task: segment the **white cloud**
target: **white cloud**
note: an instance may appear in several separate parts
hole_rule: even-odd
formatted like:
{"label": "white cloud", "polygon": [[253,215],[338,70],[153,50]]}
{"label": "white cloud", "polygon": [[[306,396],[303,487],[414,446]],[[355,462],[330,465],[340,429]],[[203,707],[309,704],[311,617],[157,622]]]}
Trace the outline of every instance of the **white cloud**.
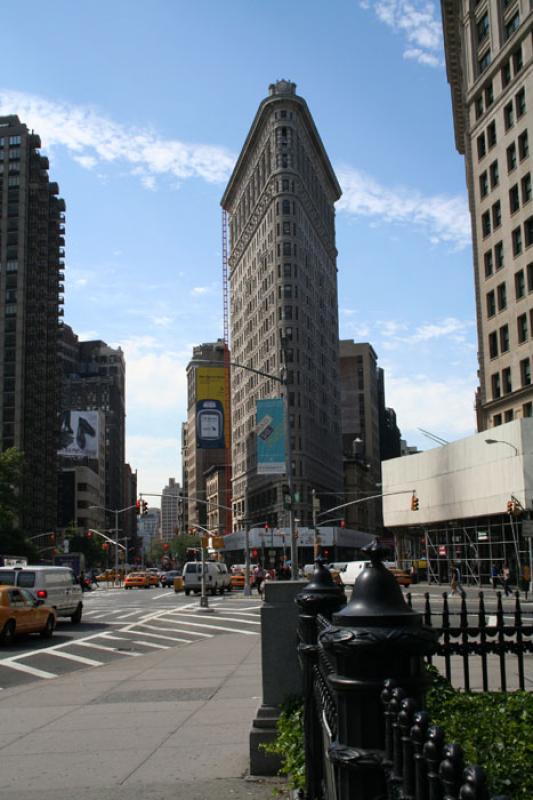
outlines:
{"label": "white cloud", "polygon": [[371,177],[360,171],[347,167],[342,167],[336,171],[344,193],[337,205],[338,211],[358,217],[379,218],[382,222],[412,225],[420,229],[435,243],[448,242],[460,248],[467,246],[471,240],[470,218],[466,197],[462,196],[449,197],[444,195],[425,196],[415,189],[407,188],[390,189],[381,185]]}
{"label": "white cloud", "polygon": [[153,131],[119,124],[91,108],[46,100],[40,97],[20,92],[0,90],[0,115],[17,114],[29,127],[38,131],[45,149],[64,145],[80,165],[88,169],[112,163],[126,164],[132,174],[138,175],[146,188],[154,189],[157,176],[169,175],[180,181],[193,177],[200,178],[210,183],[224,182],[229,176],[235,160],[235,156],[223,147],[203,144],[187,143],[172,139],[163,139]]}
{"label": "white cloud", "polygon": [[[137,464],[143,465],[138,469],[138,493],[160,493],[162,489],[167,483],[169,477],[174,477],[181,484],[181,462],[179,437],[180,432],[177,427],[175,436],[162,436],[128,435],[127,440],[127,459],[134,469]],[[146,497],[150,506],[160,507],[160,499],[156,497]]]}
{"label": "white cloud", "polygon": [[387,404],[395,409],[403,437],[409,432],[417,432],[418,428],[435,431],[447,439],[458,438],[469,435],[475,431],[474,391],[475,377],[435,380],[423,375],[397,377],[389,373],[386,378],[387,394]]}
{"label": "white cloud", "polygon": [[404,58],[417,61],[422,64],[438,68],[443,62],[442,51],[442,29],[438,10],[436,4],[427,0],[377,0],[373,4],[367,0],[361,0],[360,5],[366,10],[373,10],[378,19],[395,33],[402,36],[405,41]]}
{"label": "white cloud", "polygon": [[170,351],[153,337],[145,336],[135,337],[120,343],[125,355],[127,367],[127,403],[128,413],[157,414],[161,412],[175,411],[178,420],[186,405],[186,377],[185,368],[191,353]]}
{"label": "white cloud", "polygon": [[195,287],[191,290],[191,294],[195,295],[196,296],[201,296],[206,294],[210,292],[210,287]]}
{"label": "white cloud", "polygon": [[463,321],[453,317],[449,317],[441,321],[422,324],[415,328],[414,332],[408,332],[407,326],[403,323],[399,323],[393,320],[384,321],[379,323],[379,332],[385,341],[384,345],[388,350],[401,345],[414,345],[437,339],[444,339],[448,338],[457,343],[464,343],[473,327],[472,320]]}

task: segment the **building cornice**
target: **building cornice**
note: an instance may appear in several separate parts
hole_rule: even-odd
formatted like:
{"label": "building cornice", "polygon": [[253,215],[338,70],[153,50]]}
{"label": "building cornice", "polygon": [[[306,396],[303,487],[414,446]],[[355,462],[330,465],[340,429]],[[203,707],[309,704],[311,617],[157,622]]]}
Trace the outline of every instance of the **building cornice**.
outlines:
{"label": "building cornice", "polygon": [[458,152],[464,156],[464,141],[466,126],[466,108],[463,95],[464,82],[463,77],[461,32],[460,27],[461,5],[460,0],[441,0],[441,9],[442,15],[447,78],[450,85],[453,114],[455,142]]}

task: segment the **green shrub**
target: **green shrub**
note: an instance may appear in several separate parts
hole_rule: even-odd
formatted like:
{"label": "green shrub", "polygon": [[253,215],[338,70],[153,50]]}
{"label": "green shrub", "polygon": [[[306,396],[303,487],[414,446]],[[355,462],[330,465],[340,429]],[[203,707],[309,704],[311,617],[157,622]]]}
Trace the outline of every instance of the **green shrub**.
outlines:
{"label": "green shrub", "polygon": [[508,693],[495,692],[481,693],[466,693],[455,690],[439,675],[428,695],[426,706],[433,724],[441,726],[444,730],[446,742],[459,744],[465,752],[465,763],[478,764],[486,769],[491,794],[503,794],[514,800],[531,800],[533,796],[533,694],[519,691]]}
{"label": "green shrub", "polygon": [[280,756],[282,765],[279,773],[288,777],[289,786],[294,790],[305,789],[305,766],[303,720],[303,704],[301,698],[293,698],[284,705],[277,723],[278,736],[273,743],[261,745],[264,750]]}

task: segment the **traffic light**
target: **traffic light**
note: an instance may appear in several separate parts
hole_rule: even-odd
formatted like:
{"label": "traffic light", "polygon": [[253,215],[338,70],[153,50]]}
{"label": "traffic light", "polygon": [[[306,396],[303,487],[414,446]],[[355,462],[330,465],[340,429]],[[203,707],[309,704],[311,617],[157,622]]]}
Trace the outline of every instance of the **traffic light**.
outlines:
{"label": "traffic light", "polygon": [[87,538],[91,539],[93,536],[93,534],[91,530],[88,530],[87,533]]}
{"label": "traffic light", "polygon": [[265,531],[268,531],[269,529],[269,524],[267,523],[265,523],[264,528]]}
{"label": "traffic light", "polygon": [[136,513],[138,517],[141,513],[141,501],[138,499],[136,502],[135,509],[136,507]]}
{"label": "traffic light", "polygon": [[411,510],[414,511],[418,511],[419,509],[419,498],[413,493],[411,500]]}
{"label": "traffic light", "polygon": [[346,523],[344,519],[341,519],[339,523],[341,528],[345,528],[346,527]]}
{"label": "traffic light", "polygon": [[510,501],[507,501],[507,512],[510,516],[511,515],[513,514],[515,509],[514,504],[512,500],[508,500]]}
{"label": "traffic light", "polygon": [[102,545],[102,547],[106,552],[109,548],[109,544],[108,542],[104,542]]}
{"label": "traffic light", "polygon": [[148,514],[148,505],[147,501],[143,500],[141,501],[142,511],[142,515],[145,516]]}
{"label": "traffic light", "polygon": [[253,558],[256,558],[258,554],[258,550],[254,548],[253,550],[252,548],[251,554]]}
{"label": "traffic light", "polygon": [[291,495],[290,488],[287,484],[282,485],[283,503],[283,508],[286,510],[290,510],[292,507],[292,499]]}
{"label": "traffic light", "polygon": [[164,543],[163,545],[163,549],[164,551],[168,551],[169,549],[169,545],[168,543]]}
{"label": "traffic light", "polygon": [[50,545],[55,543],[55,533],[50,533],[49,538]]}

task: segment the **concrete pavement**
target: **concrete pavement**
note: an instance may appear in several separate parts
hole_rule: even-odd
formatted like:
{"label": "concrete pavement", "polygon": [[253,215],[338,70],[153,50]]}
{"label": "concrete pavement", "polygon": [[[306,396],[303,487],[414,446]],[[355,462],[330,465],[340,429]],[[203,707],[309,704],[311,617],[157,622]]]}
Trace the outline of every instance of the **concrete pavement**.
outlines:
{"label": "concrete pavement", "polygon": [[278,789],[281,797],[289,797],[282,779],[248,779],[249,726],[261,701],[260,640],[231,634],[137,658],[127,658],[100,668],[83,670],[57,678],[3,691],[0,695],[1,800],[104,800],[158,800],[168,797],[191,800],[271,800]]}

